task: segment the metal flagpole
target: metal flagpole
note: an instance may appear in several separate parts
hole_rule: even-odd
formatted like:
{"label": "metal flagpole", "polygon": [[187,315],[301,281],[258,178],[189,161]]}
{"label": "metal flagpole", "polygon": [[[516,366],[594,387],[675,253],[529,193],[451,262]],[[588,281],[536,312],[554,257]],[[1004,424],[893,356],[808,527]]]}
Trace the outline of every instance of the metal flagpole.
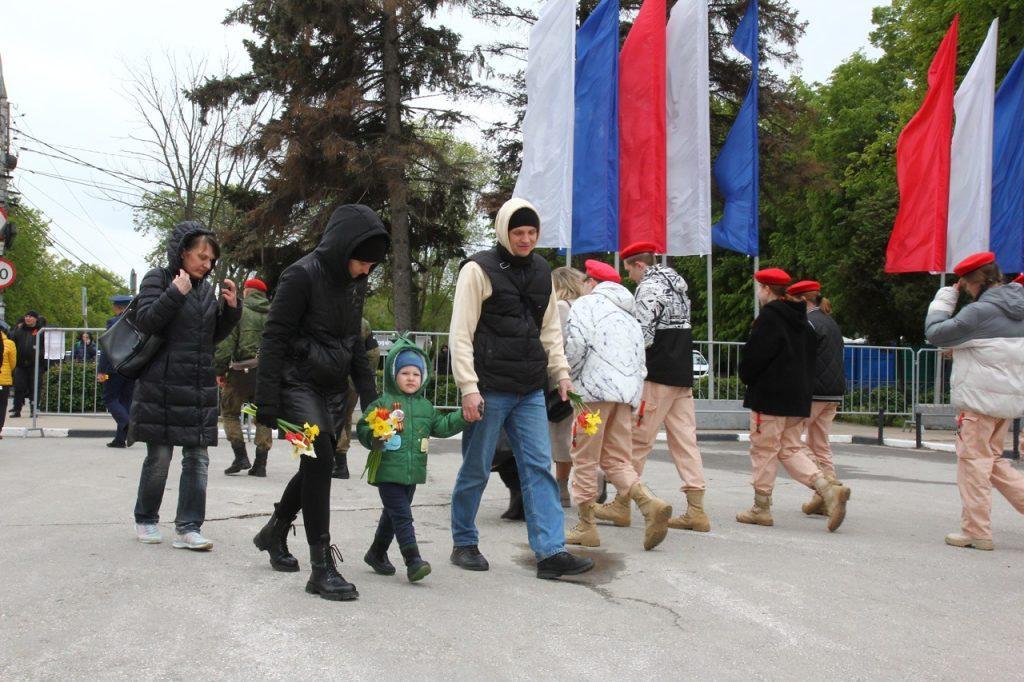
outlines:
{"label": "metal flagpole", "polygon": [[567,267],[571,267],[572,250],[571,246],[566,248],[566,265]]}
{"label": "metal flagpole", "polygon": [[[755,282],[753,287],[754,291],[754,315],[755,319],[759,316],[759,309],[758,288]],[[759,268],[759,256],[754,256],[754,271],[755,275]]]}
{"label": "metal flagpole", "polygon": [[[944,359],[941,350],[936,355],[936,368],[934,380],[934,388],[933,403],[942,403],[941,397],[943,389],[944,377]],[[946,272],[940,273],[940,287],[946,287]]]}
{"label": "metal flagpole", "polygon": [[618,251],[617,250],[614,254],[614,265],[616,272],[619,272],[620,268],[620,256]]}
{"label": "metal flagpole", "polygon": [[713,284],[712,255],[709,250],[707,257],[707,323],[708,345],[708,354],[707,358],[708,366],[708,399],[715,399],[715,372],[714,349],[713,306]]}

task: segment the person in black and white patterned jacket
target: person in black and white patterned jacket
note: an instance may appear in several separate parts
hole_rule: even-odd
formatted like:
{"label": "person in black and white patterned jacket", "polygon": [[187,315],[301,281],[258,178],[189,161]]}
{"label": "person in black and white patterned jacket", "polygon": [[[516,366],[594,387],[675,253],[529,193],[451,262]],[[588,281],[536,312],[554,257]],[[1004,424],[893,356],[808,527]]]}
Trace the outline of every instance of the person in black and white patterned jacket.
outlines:
{"label": "person in black and white patterned jacket", "polygon": [[[632,439],[632,455],[634,467],[640,477],[660,427],[665,424],[670,452],[683,484],[681,489],[687,498],[687,513],[669,520],[668,527],[703,532],[710,530],[710,522],[703,508],[706,485],[701,455],[697,444],[695,406],[692,390],[693,383],[692,332],[690,321],[690,304],[685,280],[671,268],[657,264],[655,258],[656,244],[641,242],[626,247],[620,254],[630,278],[637,282],[634,315],[642,328],[646,350],[647,373],[640,411],[634,425]],[[622,526],[628,526],[631,520],[628,499],[618,498],[596,510],[595,517]]]}

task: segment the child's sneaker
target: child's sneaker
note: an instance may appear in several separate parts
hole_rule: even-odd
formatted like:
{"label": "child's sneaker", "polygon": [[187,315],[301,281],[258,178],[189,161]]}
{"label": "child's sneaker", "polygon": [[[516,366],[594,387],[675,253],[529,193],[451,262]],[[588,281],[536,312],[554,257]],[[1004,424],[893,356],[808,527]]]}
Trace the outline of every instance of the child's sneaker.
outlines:
{"label": "child's sneaker", "polygon": [[209,540],[205,538],[197,531],[190,531],[184,534],[177,534],[176,538],[172,544],[173,548],[179,548],[197,551],[207,551],[212,549],[213,543]]}
{"label": "child's sneaker", "polygon": [[432,572],[430,564],[422,559],[419,552],[417,543],[401,548],[401,552],[405,561],[407,568],[407,577],[410,582],[416,582],[423,579]]}
{"label": "child's sneaker", "polygon": [[136,524],[137,538],[141,543],[148,544],[157,544],[162,542],[162,536],[156,524],[145,523],[143,524]]}

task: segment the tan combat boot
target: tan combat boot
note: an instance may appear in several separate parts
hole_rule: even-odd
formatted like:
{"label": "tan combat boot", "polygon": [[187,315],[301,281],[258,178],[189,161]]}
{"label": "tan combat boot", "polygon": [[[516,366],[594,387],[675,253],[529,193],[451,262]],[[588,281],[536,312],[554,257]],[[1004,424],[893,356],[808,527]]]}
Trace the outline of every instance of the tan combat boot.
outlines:
{"label": "tan combat boot", "polygon": [[631,524],[631,516],[630,497],[619,494],[616,494],[615,498],[610,502],[601,505],[597,505],[594,511],[595,519],[612,522],[616,527],[629,527]]}
{"label": "tan combat boot", "polygon": [[703,509],[704,490],[694,490],[685,492],[688,507],[684,515],[671,518],[668,522],[669,528],[706,532],[710,531],[710,521]]}
{"label": "tan combat boot", "polygon": [[596,547],[600,546],[600,539],[597,528],[594,522],[595,503],[591,502],[583,502],[578,505],[579,521],[566,535],[566,544],[571,545],[580,545],[588,547]]}
{"label": "tan combat boot", "polygon": [[735,518],[739,523],[767,526],[773,526],[774,522],[770,511],[771,503],[771,495],[763,495],[755,493],[754,505],[747,511],[738,513]]}
{"label": "tan combat boot", "polygon": [[814,482],[814,488],[823,499],[829,519],[828,524],[828,530],[832,532],[838,529],[844,521],[846,510],[846,505],[851,493],[850,489],[834,480],[831,481],[820,475]]}
{"label": "tan combat boot", "polygon": [[644,517],[645,521],[644,550],[650,550],[656,547],[665,539],[668,529],[667,523],[672,513],[672,507],[662,500],[654,495],[644,483],[638,481],[630,489],[629,496],[637,505]]}
{"label": "tan combat boot", "polygon": [[[827,517],[828,513],[823,499],[816,491],[809,502],[802,505],[802,511],[808,515],[819,515]],[[823,476],[830,482],[841,486],[843,484],[833,476],[823,473]]]}
{"label": "tan combat boot", "polygon": [[992,551],[994,548],[993,541],[989,539],[974,538],[960,533],[952,533],[945,536],[945,543],[952,546],[966,548],[973,548],[985,551]]}

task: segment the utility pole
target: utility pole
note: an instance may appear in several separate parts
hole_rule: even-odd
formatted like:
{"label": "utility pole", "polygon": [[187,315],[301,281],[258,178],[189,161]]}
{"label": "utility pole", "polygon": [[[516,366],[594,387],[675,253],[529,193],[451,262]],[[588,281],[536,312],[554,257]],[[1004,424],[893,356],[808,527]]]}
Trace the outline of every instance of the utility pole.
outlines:
{"label": "utility pole", "polygon": [[[2,61],[0,61],[0,205],[6,218],[8,211],[8,182],[10,178],[9,171],[15,165],[10,162],[10,109],[2,69]],[[0,320],[6,319],[3,293],[0,289]],[[0,238],[0,256],[3,256],[5,248],[5,241]]]}

